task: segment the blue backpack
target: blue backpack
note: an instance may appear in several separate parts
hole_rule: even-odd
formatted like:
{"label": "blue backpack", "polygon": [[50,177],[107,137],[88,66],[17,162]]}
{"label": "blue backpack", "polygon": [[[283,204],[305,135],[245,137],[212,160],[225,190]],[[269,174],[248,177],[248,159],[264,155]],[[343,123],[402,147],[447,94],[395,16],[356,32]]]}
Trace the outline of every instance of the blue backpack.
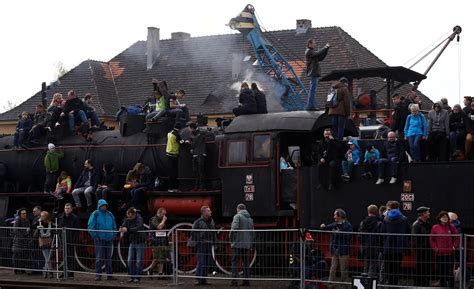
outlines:
{"label": "blue backpack", "polygon": [[330,108],[334,108],[337,107],[339,102],[338,97],[337,89],[333,88],[331,88],[327,96],[326,107]]}

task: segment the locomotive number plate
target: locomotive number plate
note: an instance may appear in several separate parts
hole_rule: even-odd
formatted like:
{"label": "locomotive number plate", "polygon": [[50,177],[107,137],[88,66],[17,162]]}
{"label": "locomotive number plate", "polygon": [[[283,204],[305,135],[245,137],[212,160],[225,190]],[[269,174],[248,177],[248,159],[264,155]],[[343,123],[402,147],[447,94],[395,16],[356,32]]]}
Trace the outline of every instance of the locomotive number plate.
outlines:
{"label": "locomotive number plate", "polygon": [[403,202],[402,205],[404,211],[411,211],[412,209],[412,202]]}
{"label": "locomotive number plate", "polygon": [[253,185],[245,185],[244,188],[244,192],[247,193],[254,193],[255,191],[255,186]]}
{"label": "locomotive number plate", "polygon": [[253,193],[245,193],[245,201],[253,201],[254,199]]}
{"label": "locomotive number plate", "polygon": [[412,193],[402,193],[401,196],[401,201],[404,202],[414,202],[415,198],[415,195]]}

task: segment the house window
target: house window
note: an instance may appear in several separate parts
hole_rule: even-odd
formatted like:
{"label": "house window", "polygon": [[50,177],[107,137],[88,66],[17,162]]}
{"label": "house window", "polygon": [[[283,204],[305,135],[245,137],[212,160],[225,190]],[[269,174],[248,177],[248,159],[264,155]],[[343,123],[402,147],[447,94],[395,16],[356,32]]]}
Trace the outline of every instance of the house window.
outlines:
{"label": "house window", "polygon": [[231,164],[241,164],[246,163],[247,159],[247,141],[243,140],[241,141],[235,141],[229,142],[228,147],[228,163]]}
{"label": "house window", "polygon": [[253,159],[257,161],[264,161],[269,159],[270,157],[271,146],[270,145],[270,135],[255,135],[253,139]]}

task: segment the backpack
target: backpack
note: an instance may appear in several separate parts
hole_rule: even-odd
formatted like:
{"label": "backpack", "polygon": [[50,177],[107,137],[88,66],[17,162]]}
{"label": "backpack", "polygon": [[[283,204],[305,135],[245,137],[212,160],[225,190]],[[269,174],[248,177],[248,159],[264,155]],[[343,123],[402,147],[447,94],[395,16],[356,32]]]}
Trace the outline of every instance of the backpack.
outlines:
{"label": "backpack", "polygon": [[331,88],[327,96],[326,106],[329,108],[333,108],[337,107],[339,102],[338,97],[337,89],[333,88]]}

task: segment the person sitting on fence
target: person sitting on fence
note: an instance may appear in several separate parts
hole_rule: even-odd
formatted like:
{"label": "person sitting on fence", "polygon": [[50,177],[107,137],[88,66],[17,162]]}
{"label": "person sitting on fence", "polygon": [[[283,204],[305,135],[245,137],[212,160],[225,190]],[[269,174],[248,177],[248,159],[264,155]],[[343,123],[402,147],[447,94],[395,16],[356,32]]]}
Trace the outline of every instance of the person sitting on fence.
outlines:
{"label": "person sitting on fence", "polygon": [[151,230],[155,230],[157,231],[152,233],[153,261],[148,271],[149,275],[153,275],[154,269],[157,268],[159,278],[164,275],[164,264],[168,261],[169,255],[169,242],[167,233],[166,228],[166,224],[167,220],[166,213],[167,213],[165,209],[161,207],[157,211],[156,215],[150,219],[149,228]]}
{"label": "person sitting on fence", "polygon": [[97,180],[98,176],[97,172],[94,168],[91,159],[87,159],[84,164],[84,168],[76,182],[74,186],[72,193],[77,210],[80,211],[82,206],[80,198],[80,194],[84,194],[87,202],[87,208],[88,212],[92,212],[93,206],[92,195],[97,184]]}
{"label": "person sitting on fence", "polygon": [[367,207],[367,217],[363,220],[361,222],[359,226],[359,232],[366,233],[360,236],[362,253],[364,265],[364,273],[368,274],[369,277],[377,277],[379,270],[379,262],[378,258],[381,251],[382,239],[380,233],[382,225],[382,221],[378,218],[378,207],[373,204]]}
{"label": "person sitting on fence", "polygon": [[118,182],[118,177],[116,173],[115,168],[112,164],[108,163],[104,163],[102,167],[102,174],[101,174],[99,183],[95,192],[96,198],[96,200],[103,199],[107,199],[109,192],[115,189]]}
{"label": "person sitting on fence", "polygon": [[370,179],[371,178],[372,178],[375,172],[377,165],[378,160],[379,161],[380,157],[380,153],[378,149],[372,144],[368,144],[366,150],[364,157],[364,172],[362,175],[362,177]]}
{"label": "person sitting on fence", "polygon": [[359,150],[353,142],[348,142],[349,149],[347,151],[342,162],[342,169],[343,173],[342,177],[344,181],[349,181],[351,177],[352,172],[354,165],[358,165],[359,163]]}
{"label": "person sitting on fence", "polygon": [[[327,225],[321,224],[320,228],[324,230],[328,230],[332,231],[330,244],[331,260],[331,264],[329,276],[329,282],[349,282],[349,258],[352,235],[346,232],[353,232],[353,228],[351,224],[347,219],[346,212],[342,209],[336,209],[334,212],[334,222]],[[336,277],[336,275],[338,268],[340,273],[340,279]],[[332,285],[331,288],[335,288],[338,286]],[[339,233],[337,232],[344,232],[346,233]]]}
{"label": "person sitting on fence", "polygon": [[136,209],[132,207],[127,210],[126,217],[122,225],[119,229],[119,232],[123,233],[126,238],[128,238],[129,243],[128,260],[127,262],[128,266],[128,272],[130,279],[126,282],[140,283],[140,275],[142,275],[144,259],[145,234],[144,230],[145,230],[142,217],[137,213]]}
{"label": "person sitting on fence", "polygon": [[54,229],[51,219],[50,214],[46,211],[42,211],[38,227],[37,227],[39,235],[38,237],[39,247],[41,250],[45,261],[43,269],[44,269],[43,274],[44,278],[47,279],[48,275],[53,278],[52,266],[51,261],[51,256],[53,243]]}
{"label": "person sitting on fence", "polygon": [[19,120],[18,121],[15,132],[14,137],[14,141],[13,143],[14,149],[18,149],[22,147],[27,149],[28,145],[29,131],[31,130],[33,123],[33,122],[28,112],[24,111],[23,111]]}
{"label": "person sitting on fence", "polygon": [[405,151],[402,142],[397,139],[394,131],[389,132],[387,140],[384,142],[381,153],[380,158],[378,162],[378,179],[376,183],[378,185],[385,183],[384,177],[385,165],[389,165],[391,175],[390,184],[394,184],[397,180],[396,175],[397,177],[399,163],[405,159]]}
{"label": "person sitting on fence", "polygon": [[396,201],[389,201],[389,210],[386,217],[384,219],[382,226],[381,233],[385,234],[383,242],[384,269],[386,275],[384,279],[387,281],[389,285],[397,285],[400,278],[402,276],[402,272],[400,271],[403,254],[407,253],[409,240],[409,236],[405,234],[410,234],[411,230],[407,218],[399,211],[400,203]]}
{"label": "person sitting on fence", "polygon": [[417,208],[418,217],[416,221],[412,224],[412,246],[414,247],[416,254],[416,267],[415,286],[430,287],[431,265],[433,261],[430,248],[429,237],[428,235],[431,233],[431,226],[429,222],[430,214],[430,208],[422,206],[422,207]]}
{"label": "person sitting on fence", "polygon": [[95,266],[96,276],[95,281],[100,281],[103,273],[103,267],[107,275],[107,280],[117,280],[112,275],[112,259],[113,240],[115,237],[117,228],[114,215],[108,210],[108,204],[106,200],[100,199],[97,205],[97,210],[92,213],[91,214],[88,221],[88,230],[91,237],[94,241],[95,251]]}
{"label": "person sitting on fence", "polygon": [[440,281],[440,286],[454,288],[454,273],[453,271],[454,265],[456,248],[457,250],[460,246],[460,237],[452,235],[458,235],[458,232],[454,225],[450,223],[448,212],[442,210],[437,217],[437,224],[432,227],[430,239],[431,247],[435,255]]}

